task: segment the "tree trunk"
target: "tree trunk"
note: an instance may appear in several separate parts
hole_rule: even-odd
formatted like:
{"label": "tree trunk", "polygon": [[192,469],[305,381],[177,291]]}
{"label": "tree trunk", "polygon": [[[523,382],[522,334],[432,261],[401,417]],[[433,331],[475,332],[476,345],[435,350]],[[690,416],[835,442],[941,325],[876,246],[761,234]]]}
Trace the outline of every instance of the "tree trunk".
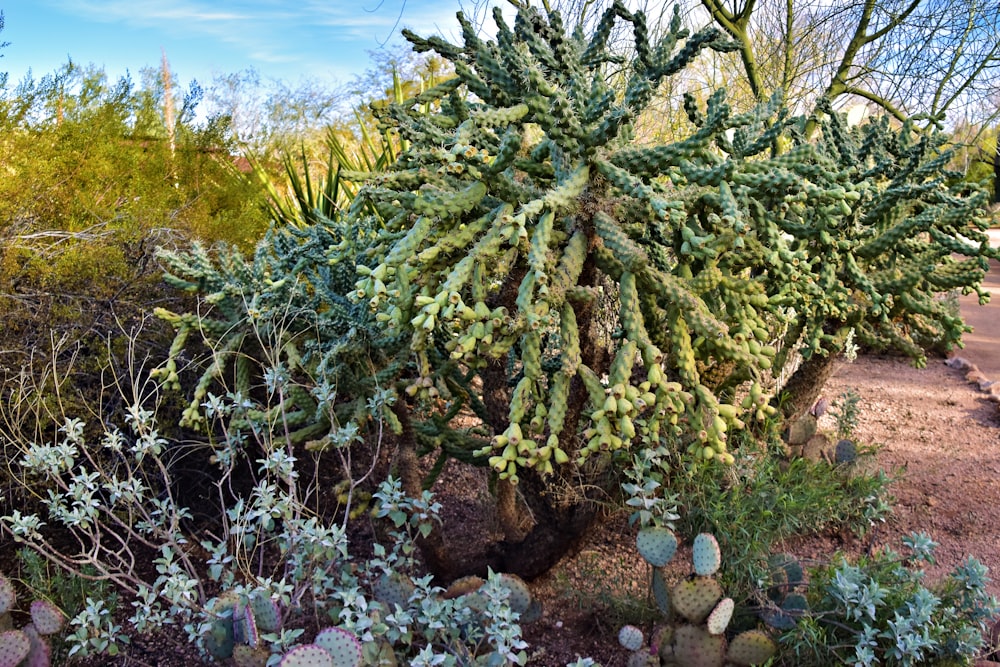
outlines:
{"label": "tree trunk", "polygon": [[[558,482],[551,479],[542,479],[534,473],[522,475],[518,490],[532,517],[533,526],[522,539],[515,541],[505,540],[492,546],[487,559],[495,570],[512,573],[528,579],[542,575],[577,548],[593,523],[599,507],[597,495],[606,493],[610,475],[605,475],[604,483],[582,484],[580,479],[567,479],[562,475]],[[576,495],[566,498],[560,497],[560,489]]]}
{"label": "tree trunk", "polygon": [[[472,574],[484,576],[488,568],[517,575],[529,579],[545,573],[577,547],[595,520],[602,500],[617,486],[617,479],[598,461],[593,461],[582,470],[569,465],[557,470],[554,476],[543,478],[530,470],[519,471],[519,485],[496,481],[497,513],[504,535],[502,540],[491,543],[484,541],[477,554],[456,549],[450,555],[439,540],[428,540],[421,548],[434,574],[445,580]],[[483,371],[483,401],[493,429],[499,433],[506,428],[510,396],[505,363],[493,361]],[[605,368],[608,362],[608,354],[597,328],[596,311],[592,305],[582,304],[576,307],[581,336],[581,358],[590,368]],[[578,377],[572,383],[562,438],[575,438],[588,397],[585,386]],[[579,280],[581,285],[593,284],[598,278],[593,262],[588,261]],[[567,451],[578,449],[576,441]]]}

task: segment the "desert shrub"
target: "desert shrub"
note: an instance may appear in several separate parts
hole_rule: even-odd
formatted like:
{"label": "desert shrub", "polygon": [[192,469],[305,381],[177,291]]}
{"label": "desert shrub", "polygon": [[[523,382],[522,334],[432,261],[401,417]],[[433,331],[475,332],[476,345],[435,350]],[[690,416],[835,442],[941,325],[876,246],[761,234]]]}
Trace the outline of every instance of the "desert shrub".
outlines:
{"label": "desert shrub", "polygon": [[926,583],[921,563],[933,563],[934,542],[925,534],[915,534],[902,540],[908,553],[904,555],[885,549],[852,563],[843,557],[835,558],[830,564],[810,569],[807,593],[808,609],[780,639],[789,664],[810,666],[837,663],[860,665],[912,665],[967,664],[984,653],[984,631],[998,609],[997,601],[987,592],[986,568],[971,556],[938,583]]}
{"label": "desert shrub", "polygon": [[720,576],[730,595],[744,604],[750,604],[759,595],[760,580],[766,580],[767,560],[782,542],[791,538],[837,530],[864,535],[885,519],[889,511],[891,479],[883,473],[853,474],[824,462],[812,462],[803,458],[785,460],[778,453],[745,447],[737,450],[735,463],[732,467],[713,466],[705,468],[692,475],[679,475],[669,482],[670,491],[683,501],[676,528],[684,535],[711,532],[717,537],[724,556],[724,567]]}
{"label": "desert shrub", "polygon": [[[98,574],[94,568],[86,567],[80,569],[85,578],[81,578],[58,567],[39,553],[28,548],[22,548],[17,551],[17,569],[20,584],[29,591],[33,598],[46,600],[61,610],[69,610],[75,613],[87,605],[87,597],[100,601],[112,617],[116,613],[119,598],[118,591],[105,581],[93,578]],[[55,634],[49,637],[52,664],[63,664],[67,659],[70,648],[61,634]]]}
{"label": "desert shrub", "polygon": [[[69,416],[42,441],[23,440],[20,431],[5,433],[15,486],[39,502],[8,512],[0,518],[0,530],[35,554],[27,559],[33,573],[41,572],[37,555],[73,576],[114,584],[115,592],[92,586],[70,620],[69,655],[116,654],[135,634],[176,626],[214,658],[225,660],[242,641],[273,664],[285,653],[302,642],[307,628],[336,624],[374,656],[387,649],[408,664],[475,665],[500,657],[522,665],[526,659],[516,614],[506,602],[515,583],[494,577],[462,595],[448,596],[418,571],[415,541],[430,532],[439,507],[427,491],[412,499],[392,477],[367,496],[356,491],[375,463],[371,458],[360,464],[350,456],[359,428],[346,422],[324,456],[294,446],[286,429],[295,416],[289,408],[268,409],[253,396],[279,397],[295,392],[292,381],[275,370],[262,387],[251,387],[248,393],[207,394],[203,408],[215,437],[206,444],[185,444],[163,438],[157,420],[158,391],[138,362],[133,377],[147,380],[120,384],[118,418],[92,426]],[[201,498],[199,509],[183,503],[178,465],[192,449],[208,449],[202,463],[215,466],[213,495]],[[357,504],[387,526],[372,550],[351,551],[346,528]],[[271,625],[234,638],[234,599],[265,599]],[[344,483],[334,495],[312,474],[322,457],[337,459]],[[389,406],[369,398],[367,409],[374,420]],[[65,603],[80,603],[74,592],[66,592]]]}
{"label": "desert shrub", "polygon": [[859,424],[861,396],[852,388],[847,388],[832,404],[830,412],[835,421],[836,435],[840,438],[852,438]]}
{"label": "desert shrub", "polygon": [[[185,307],[183,295],[165,286],[154,254],[156,246],[186,244],[196,237],[210,243],[223,240],[251,249],[267,227],[262,187],[233,168],[229,148],[210,124],[198,125],[193,118],[195,91],[190,91],[172,129],[161,115],[164,92],[134,85],[128,77],[110,82],[102,70],[69,64],[37,81],[29,76],[15,88],[0,88],[0,125],[4,138],[0,151],[5,170],[0,182],[0,307],[0,384],[18,385],[23,374],[47,379],[46,399],[54,415],[61,408],[71,414],[87,414],[101,405],[102,372],[121,358],[127,334],[155,306]],[[146,350],[162,358],[170,346],[168,325],[144,324]],[[35,413],[40,429],[52,426],[44,409]],[[57,380],[49,368],[55,350],[62,368]],[[26,416],[21,422],[31,432],[37,423]],[[173,129],[176,141],[166,139]]]}

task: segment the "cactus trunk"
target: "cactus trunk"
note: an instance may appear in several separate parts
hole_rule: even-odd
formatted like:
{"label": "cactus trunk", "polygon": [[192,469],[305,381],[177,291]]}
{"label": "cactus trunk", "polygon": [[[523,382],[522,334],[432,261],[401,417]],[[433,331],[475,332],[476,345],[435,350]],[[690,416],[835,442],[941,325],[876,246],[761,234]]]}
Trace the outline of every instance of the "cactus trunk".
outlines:
{"label": "cactus trunk", "polygon": [[824,356],[814,355],[804,360],[790,378],[783,388],[782,393],[784,398],[779,405],[786,423],[793,423],[805,415],[818,399],[823,387],[837,368],[837,356],[831,353]]}

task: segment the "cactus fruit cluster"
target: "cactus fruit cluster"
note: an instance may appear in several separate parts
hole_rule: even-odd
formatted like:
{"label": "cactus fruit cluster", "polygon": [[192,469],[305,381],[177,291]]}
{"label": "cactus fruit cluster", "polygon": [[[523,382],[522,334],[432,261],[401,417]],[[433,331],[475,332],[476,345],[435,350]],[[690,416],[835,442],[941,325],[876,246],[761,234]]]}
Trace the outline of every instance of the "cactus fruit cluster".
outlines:
{"label": "cactus fruit cluster", "polygon": [[758,630],[746,630],[727,640],[726,631],[735,609],[735,601],[725,596],[715,576],[721,565],[720,548],[714,536],[708,533],[698,534],[692,544],[692,574],[669,586],[662,569],[671,559],[677,548],[677,539],[669,528],[652,527],[639,530],[636,543],[640,553],[653,568],[652,594],[666,621],[654,628],[648,644],[641,630],[634,626],[624,626],[619,632],[619,643],[630,652],[628,667],[656,667],[674,665],[681,667],[721,667],[728,665],[741,667],[763,664],[775,654],[777,647],[767,634]]}
{"label": "cactus fruit cluster", "polygon": [[48,667],[51,663],[51,647],[46,636],[59,632],[65,624],[65,617],[61,610],[53,604],[45,600],[34,600],[30,606],[30,622],[22,628],[13,630],[10,613],[16,600],[14,587],[6,577],[0,574],[0,628],[4,628],[0,635],[0,667]]}

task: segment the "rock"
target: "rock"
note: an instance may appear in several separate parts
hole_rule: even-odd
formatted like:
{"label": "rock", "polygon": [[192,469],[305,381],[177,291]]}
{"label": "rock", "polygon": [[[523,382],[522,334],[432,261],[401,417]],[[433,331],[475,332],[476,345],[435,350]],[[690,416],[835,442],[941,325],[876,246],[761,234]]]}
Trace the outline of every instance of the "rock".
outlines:
{"label": "rock", "polygon": [[947,359],[943,362],[948,366],[959,370],[966,370],[973,366],[968,360],[962,357],[956,356]]}
{"label": "rock", "polygon": [[814,462],[825,461],[829,462],[831,458],[829,450],[831,446],[830,438],[820,432],[811,436],[802,448],[802,457]]}
{"label": "rock", "polygon": [[979,370],[977,366],[972,365],[969,371],[966,375],[966,380],[971,383],[979,385],[984,382],[989,382],[985,375]]}
{"label": "rock", "polygon": [[785,439],[789,445],[804,445],[816,434],[817,426],[817,421],[816,417],[810,414],[805,415],[789,425],[785,435]]}

